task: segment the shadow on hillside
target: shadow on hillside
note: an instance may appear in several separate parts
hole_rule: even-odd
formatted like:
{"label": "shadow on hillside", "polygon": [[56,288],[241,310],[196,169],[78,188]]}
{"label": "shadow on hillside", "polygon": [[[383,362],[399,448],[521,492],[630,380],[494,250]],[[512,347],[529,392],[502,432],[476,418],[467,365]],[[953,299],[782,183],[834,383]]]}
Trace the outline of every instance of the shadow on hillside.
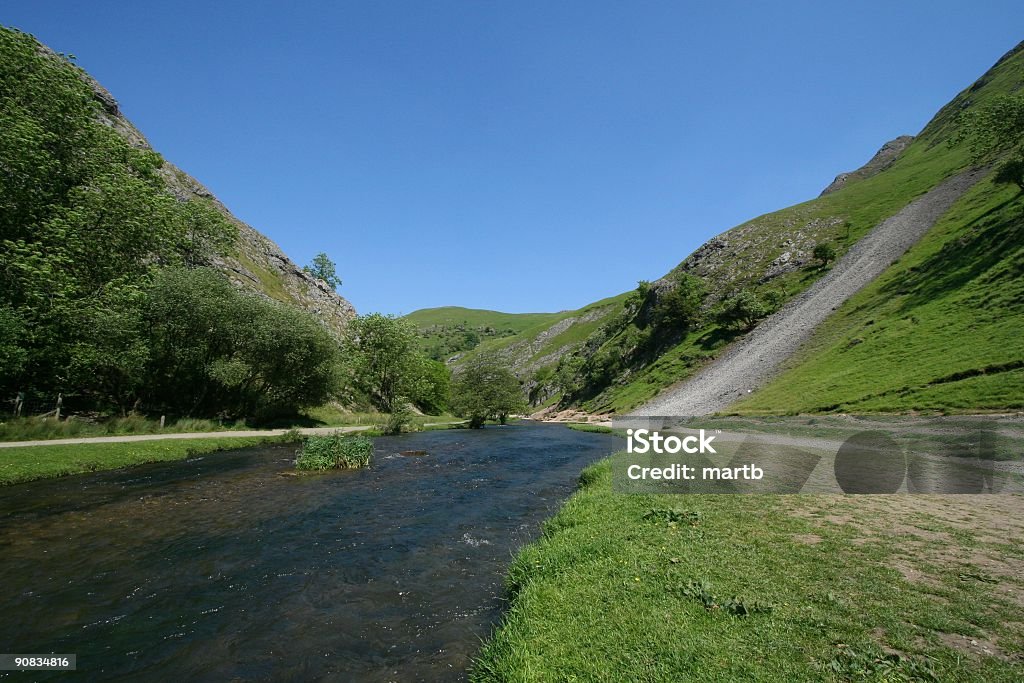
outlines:
{"label": "shadow on hillside", "polygon": [[963,289],[970,282],[983,278],[991,281],[1019,281],[1024,275],[1024,260],[1014,257],[1024,243],[1024,204],[1021,200],[1021,194],[1005,201],[967,224],[959,236],[948,240],[939,251],[920,264],[909,269],[900,277],[882,287],[881,292],[889,296],[904,296],[900,310],[905,313],[952,291]]}
{"label": "shadow on hillside", "polygon": [[695,340],[695,345],[705,351],[712,351],[724,347],[739,337],[745,334],[746,330],[720,327],[716,326],[711,329],[700,336]]}

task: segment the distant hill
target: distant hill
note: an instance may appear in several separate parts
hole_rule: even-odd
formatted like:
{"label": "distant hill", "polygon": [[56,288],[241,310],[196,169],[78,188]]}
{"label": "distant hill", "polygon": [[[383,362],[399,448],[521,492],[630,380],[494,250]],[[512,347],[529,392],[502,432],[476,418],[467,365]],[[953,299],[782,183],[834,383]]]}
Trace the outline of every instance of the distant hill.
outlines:
{"label": "distant hill", "polygon": [[453,356],[474,349],[482,342],[493,339],[513,336],[538,325],[550,324],[562,316],[557,313],[525,313],[517,314],[478,309],[472,309],[453,306],[421,309],[404,316],[420,332],[421,348],[429,356],[437,360],[446,361]]}

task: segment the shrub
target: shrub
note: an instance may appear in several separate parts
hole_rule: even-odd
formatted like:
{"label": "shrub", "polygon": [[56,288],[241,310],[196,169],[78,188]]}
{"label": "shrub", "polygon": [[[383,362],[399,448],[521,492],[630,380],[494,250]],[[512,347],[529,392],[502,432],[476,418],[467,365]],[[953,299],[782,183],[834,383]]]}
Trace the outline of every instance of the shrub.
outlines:
{"label": "shrub", "polygon": [[380,425],[379,430],[386,435],[396,435],[406,431],[410,431],[414,416],[415,415],[409,403],[402,401],[397,401],[392,413],[388,416],[384,424]]}
{"label": "shrub", "polygon": [[332,469],[350,469],[368,466],[372,457],[373,449],[372,441],[364,436],[347,436],[338,433],[325,436],[312,436],[306,439],[295,463],[298,470],[321,471]]}
{"label": "shrub", "polygon": [[837,255],[835,248],[831,244],[825,243],[821,243],[816,245],[813,251],[813,257],[821,262],[821,267],[824,268],[829,262],[834,261]]}
{"label": "shrub", "polygon": [[1024,192],[1024,158],[1012,158],[999,166],[993,180],[996,184],[1015,184]]}
{"label": "shrub", "polygon": [[716,315],[717,322],[724,327],[745,330],[752,328],[758,320],[762,319],[770,313],[769,306],[753,292],[748,290],[744,290],[723,302]]}

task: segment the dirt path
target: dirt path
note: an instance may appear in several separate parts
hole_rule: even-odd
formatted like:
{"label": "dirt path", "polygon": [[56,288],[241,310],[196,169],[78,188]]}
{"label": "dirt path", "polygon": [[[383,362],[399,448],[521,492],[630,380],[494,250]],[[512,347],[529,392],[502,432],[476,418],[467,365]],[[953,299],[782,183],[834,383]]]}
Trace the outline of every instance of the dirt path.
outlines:
{"label": "dirt path", "polygon": [[[25,441],[0,442],[0,448],[35,446],[133,442],[175,439],[236,438],[271,437],[283,435],[291,430],[283,429],[274,429],[270,430],[220,431],[189,433],[175,433],[94,437]],[[316,435],[326,435],[339,432],[346,433],[370,430],[371,426],[344,426],[336,427],[297,428],[296,431],[305,436]],[[439,426],[445,424],[457,424],[458,422],[449,423],[427,423],[423,426]]]}
{"label": "dirt path", "polygon": [[971,170],[950,178],[881,223],[857,243],[834,266],[830,272],[767,319],[724,354],[694,376],[668,389],[631,414],[653,416],[690,416],[711,414],[720,411],[763,384],[776,373],[781,363],[793,354],[811,335],[816,327],[847,299],[878,276],[923,236],[960,196],[984,175],[983,170]]}

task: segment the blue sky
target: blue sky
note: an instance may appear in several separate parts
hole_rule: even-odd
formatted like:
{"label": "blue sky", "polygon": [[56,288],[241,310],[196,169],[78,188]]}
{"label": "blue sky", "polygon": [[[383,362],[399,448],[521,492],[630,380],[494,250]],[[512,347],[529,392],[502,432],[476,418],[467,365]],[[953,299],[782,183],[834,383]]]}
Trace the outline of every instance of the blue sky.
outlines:
{"label": "blue sky", "polygon": [[443,2],[50,2],[8,0],[0,11],[0,23],[32,33],[58,51],[71,53],[119,99],[123,110],[163,155],[206,184],[235,214],[275,240],[301,265],[323,250],[337,262],[344,294],[362,312],[404,313],[427,306],[459,305],[519,312],[572,309],[663,275],[709,237],[749,218],[814,197],[839,172],[861,166],[887,139],[920,130],[933,113],[1024,37],[1024,4],[1017,2],[685,3],[681,2]]}

